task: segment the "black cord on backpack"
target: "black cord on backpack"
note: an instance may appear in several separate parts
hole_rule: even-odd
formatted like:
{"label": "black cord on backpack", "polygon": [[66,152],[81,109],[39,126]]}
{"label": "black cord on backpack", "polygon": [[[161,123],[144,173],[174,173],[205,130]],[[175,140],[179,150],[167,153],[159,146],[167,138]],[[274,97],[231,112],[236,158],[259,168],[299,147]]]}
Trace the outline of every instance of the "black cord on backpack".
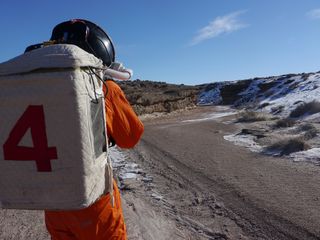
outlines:
{"label": "black cord on backpack", "polygon": [[[94,71],[92,67],[89,67],[90,72],[94,74],[102,83],[105,87],[106,90],[104,98],[105,96],[105,99],[108,93],[108,88],[106,82]],[[92,75],[90,75],[91,77],[92,79]]]}

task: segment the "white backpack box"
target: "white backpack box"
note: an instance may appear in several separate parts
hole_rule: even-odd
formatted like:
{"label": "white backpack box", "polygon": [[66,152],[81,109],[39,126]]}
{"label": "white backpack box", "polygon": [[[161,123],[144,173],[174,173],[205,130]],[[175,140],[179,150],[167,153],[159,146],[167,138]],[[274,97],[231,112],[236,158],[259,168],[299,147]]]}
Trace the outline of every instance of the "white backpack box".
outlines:
{"label": "white backpack box", "polygon": [[95,202],[106,190],[110,190],[112,171],[107,159],[107,147],[104,97],[102,80],[102,61],[73,45],[58,44],[45,47],[28,52],[1,64],[0,65],[0,208],[31,209],[78,209],[86,207]]}

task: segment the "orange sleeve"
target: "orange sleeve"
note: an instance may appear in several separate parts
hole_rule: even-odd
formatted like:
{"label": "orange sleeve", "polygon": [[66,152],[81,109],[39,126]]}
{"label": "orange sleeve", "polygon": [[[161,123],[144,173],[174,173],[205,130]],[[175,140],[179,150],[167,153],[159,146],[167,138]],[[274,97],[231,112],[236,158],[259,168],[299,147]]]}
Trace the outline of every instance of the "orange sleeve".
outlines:
{"label": "orange sleeve", "polygon": [[119,147],[124,148],[131,148],[135,146],[138,142],[143,134],[144,128],[143,124],[135,113],[130,104],[126,98],[124,93],[118,85],[114,81],[108,80],[106,82],[108,90],[107,91],[107,95],[105,99],[106,112],[107,130],[108,136],[113,138],[115,142]]}

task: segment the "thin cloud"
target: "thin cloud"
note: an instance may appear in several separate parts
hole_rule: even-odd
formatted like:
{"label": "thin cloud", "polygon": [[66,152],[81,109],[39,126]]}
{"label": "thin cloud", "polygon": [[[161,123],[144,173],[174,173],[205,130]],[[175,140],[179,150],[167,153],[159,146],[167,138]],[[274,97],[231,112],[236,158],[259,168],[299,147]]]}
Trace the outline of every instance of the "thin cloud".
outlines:
{"label": "thin cloud", "polygon": [[191,46],[196,45],[204,41],[209,39],[214,38],[222,34],[229,33],[242,29],[248,26],[247,24],[241,22],[239,18],[239,16],[246,12],[247,11],[239,11],[226,15],[217,17],[206,26],[199,30],[197,34],[192,40],[190,44]]}
{"label": "thin cloud", "polygon": [[320,8],[316,9],[314,9],[308,12],[307,11],[307,16],[312,19],[320,19]]}

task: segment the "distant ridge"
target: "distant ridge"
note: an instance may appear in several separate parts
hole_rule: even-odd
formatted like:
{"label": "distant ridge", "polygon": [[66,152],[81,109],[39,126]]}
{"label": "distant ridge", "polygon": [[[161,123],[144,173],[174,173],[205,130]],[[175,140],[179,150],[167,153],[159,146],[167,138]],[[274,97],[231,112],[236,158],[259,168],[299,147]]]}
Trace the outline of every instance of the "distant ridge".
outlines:
{"label": "distant ridge", "polygon": [[273,76],[240,80],[232,81],[217,82],[192,86],[171,84],[146,80],[124,81],[118,83],[126,94],[135,111],[140,115],[145,114],[150,114],[156,112],[163,112],[167,113],[178,110],[194,107],[198,105],[231,105],[238,108],[250,108],[259,111],[264,111],[284,115],[288,114],[298,103],[306,102],[310,102],[319,98],[320,94],[320,72],[314,72],[310,73],[290,74],[277,76]]}

